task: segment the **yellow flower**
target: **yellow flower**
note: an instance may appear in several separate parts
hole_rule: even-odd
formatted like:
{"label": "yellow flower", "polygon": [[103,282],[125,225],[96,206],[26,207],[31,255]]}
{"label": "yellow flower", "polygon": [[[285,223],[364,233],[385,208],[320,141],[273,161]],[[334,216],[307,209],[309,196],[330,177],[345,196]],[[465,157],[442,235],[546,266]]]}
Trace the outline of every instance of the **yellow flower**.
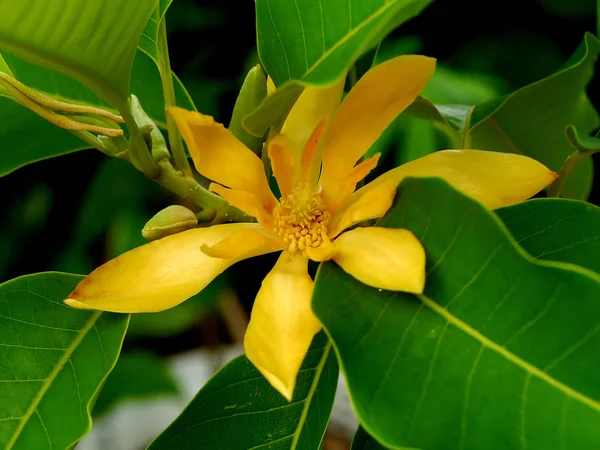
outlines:
{"label": "yellow flower", "polygon": [[270,190],[261,160],[211,117],[177,108],[170,110],[187,144],[198,171],[213,182],[211,188],[237,207],[257,218],[258,223],[225,224],[190,230],[152,242],[121,255],[98,268],[81,282],[65,302],[73,307],[120,312],[153,312],[173,307],[201,290],[220,273],[239,260],[271,252],[282,251],[277,263],[264,280],[256,298],[244,343],[247,357],[282,395],[291,401],[298,371],[314,336],[322,328],[310,307],[313,282],[307,271],[308,260],[334,260],[345,271],[367,285],[382,289],[421,293],[425,282],[425,253],[420,243],[409,230],[372,227],[343,231],[365,220],[382,217],[392,204],[397,186],[406,176],[438,176],[493,209],[525,200],[552,182],[556,175],[539,163],[524,156],[472,150],[440,151],[391,170],[355,192],[356,185],[376,166],[379,153],[356,164],[395,117],[411,103],[426,85],[435,69],[435,59],[412,55],[398,57],[381,64],[366,73],[340,104],[343,83],[325,88],[306,89],[288,116],[281,133],[268,141],[268,155],[282,195],[279,201]]}

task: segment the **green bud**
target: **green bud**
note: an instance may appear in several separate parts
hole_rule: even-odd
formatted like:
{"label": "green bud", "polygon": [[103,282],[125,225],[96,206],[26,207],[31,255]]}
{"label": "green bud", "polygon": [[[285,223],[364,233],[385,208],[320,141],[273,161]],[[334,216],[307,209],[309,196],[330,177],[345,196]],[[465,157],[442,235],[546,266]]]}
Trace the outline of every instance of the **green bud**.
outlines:
{"label": "green bud", "polygon": [[261,155],[264,138],[258,138],[251,134],[243,127],[242,122],[243,118],[256,109],[262,101],[267,95],[267,84],[265,76],[259,64],[250,70],[245,79],[237,98],[232,115],[231,121],[228,128],[234,135],[239,140],[259,156]]}
{"label": "green bud", "polygon": [[180,205],[171,205],[157,213],[147,222],[142,231],[143,237],[149,240],[155,240],[170,235],[175,234],[193,228],[198,224],[198,220],[193,212],[185,207]]}
{"label": "green bud", "polygon": [[150,117],[146,114],[141,105],[138,98],[133,94],[131,97],[131,113],[134,118],[136,123],[141,130],[145,140],[151,150],[152,157],[156,161],[160,161],[161,159],[170,158],[170,153],[167,146],[166,141],[159,129]]}

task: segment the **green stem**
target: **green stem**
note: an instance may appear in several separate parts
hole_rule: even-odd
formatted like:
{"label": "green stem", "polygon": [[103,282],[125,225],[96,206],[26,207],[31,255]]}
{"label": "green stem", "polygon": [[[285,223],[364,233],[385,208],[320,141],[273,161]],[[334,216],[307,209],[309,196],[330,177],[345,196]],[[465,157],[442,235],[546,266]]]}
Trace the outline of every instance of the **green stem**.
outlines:
{"label": "green stem", "polygon": [[[166,18],[159,19],[160,20],[159,31],[158,46],[159,48],[158,55],[161,78],[165,104],[166,109],[176,105],[172,71],[171,70],[166,31]],[[177,168],[183,172],[184,176],[191,178],[193,177],[190,165],[185,151],[180,133],[171,115],[167,113],[166,115],[168,135],[169,142],[174,160]]]}
{"label": "green stem", "polygon": [[568,157],[565,162],[559,173],[559,177],[548,189],[548,197],[559,197],[563,189],[567,179],[575,167],[582,161],[594,152],[586,152],[576,151]]}
{"label": "green stem", "polygon": [[153,179],[160,175],[160,170],[157,164],[154,160],[150,152],[141,132],[130,111],[130,100],[128,100],[127,104],[118,108],[125,122],[130,134],[130,140],[129,144],[132,163],[149,178]]}
{"label": "green stem", "polygon": [[160,174],[154,180],[165,188],[176,194],[181,198],[201,207],[204,210],[210,210],[214,211],[214,218],[210,224],[212,225],[220,223],[231,222],[249,222],[255,220],[236,208],[229,205],[225,199],[209,191],[202,186],[193,178],[182,176],[170,163],[166,158],[158,162],[160,169]]}

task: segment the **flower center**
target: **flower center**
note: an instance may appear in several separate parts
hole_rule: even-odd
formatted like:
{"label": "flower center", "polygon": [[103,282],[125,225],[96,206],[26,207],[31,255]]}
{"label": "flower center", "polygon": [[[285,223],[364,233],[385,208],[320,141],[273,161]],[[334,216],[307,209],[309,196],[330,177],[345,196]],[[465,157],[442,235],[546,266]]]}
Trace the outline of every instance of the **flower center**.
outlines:
{"label": "flower center", "polygon": [[308,247],[315,248],[320,246],[327,235],[327,225],[330,219],[330,213],[325,208],[325,203],[321,196],[321,189],[314,185],[299,184],[287,196],[280,198],[280,203],[274,211],[275,225],[275,232],[282,237],[288,246],[288,250],[292,253],[298,250],[303,250]]}

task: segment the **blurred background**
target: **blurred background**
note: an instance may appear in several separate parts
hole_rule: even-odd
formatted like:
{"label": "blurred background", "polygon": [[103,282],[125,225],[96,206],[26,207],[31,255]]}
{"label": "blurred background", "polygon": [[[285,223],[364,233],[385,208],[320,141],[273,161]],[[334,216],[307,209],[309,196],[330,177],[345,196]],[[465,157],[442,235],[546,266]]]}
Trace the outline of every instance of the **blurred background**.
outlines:
{"label": "blurred background", "polygon": [[[30,273],[51,270],[86,274],[103,262],[145,242],[140,232],[147,219],[177,200],[122,161],[109,159],[96,151],[88,150],[26,166],[0,179],[0,282]],[[507,0],[499,2],[436,0],[423,14],[402,26],[381,44],[380,53],[419,53],[438,58],[438,71],[423,95],[436,104],[476,104],[510,92],[553,73],[564,64],[583,39],[584,32],[596,32],[595,0]],[[272,266],[276,256],[266,256],[237,264],[197,297],[165,313],[134,316],[124,347],[123,357],[97,402],[96,416],[107,415],[120,399],[148,397],[148,393],[189,398],[220,364],[241,351],[239,345],[259,283]],[[188,89],[199,111],[228,124],[239,88],[249,68],[258,62],[255,44],[254,1],[249,0],[175,0],[166,15],[172,67]],[[429,122],[403,115],[388,129],[376,147],[385,150],[383,163],[376,173],[449,144]],[[199,348],[215,367],[181,366],[180,356]],[[328,437],[327,450],[348,448],[347,430],[343,426]],[[598,106],[600,81],[592,81],[588,90],[594,105]],[[164,408],[174,417],[184,401],[174,402]],[[600,199],[600,185],[596,182],[590,199],[597,205]],[[158,357],[168,357],[168,365],[157,366]],[[144,377],[145,383],[138,383],[140,373],[157,375]],[[226,345],[229,353],[211,352]],[[147,431],[147,440],[160,431]],[[348,430],[356,425],[348,418]],[[117,448],[102,445],[90,448]]]}

